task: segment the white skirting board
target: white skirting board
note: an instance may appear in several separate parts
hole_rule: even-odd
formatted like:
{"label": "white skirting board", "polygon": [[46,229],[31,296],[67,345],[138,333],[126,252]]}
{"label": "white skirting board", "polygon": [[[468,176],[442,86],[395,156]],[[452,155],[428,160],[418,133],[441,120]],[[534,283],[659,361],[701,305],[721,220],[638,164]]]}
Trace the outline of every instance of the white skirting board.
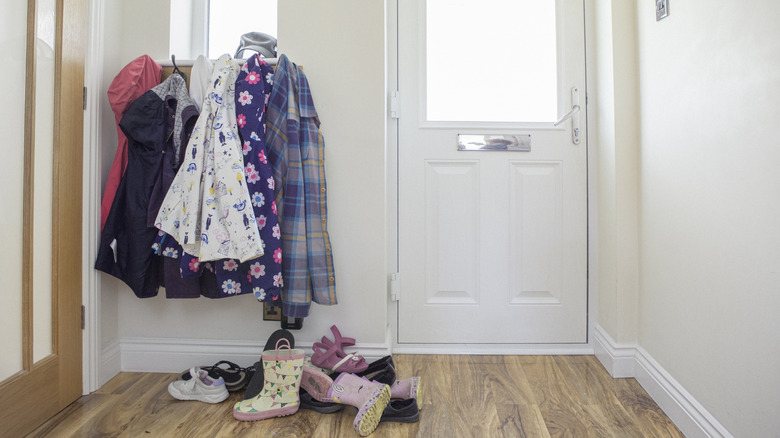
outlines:
{"label": "white skirting board", "polygon": [[605,368],[613,378],[624,378],[635,377],[634,370],[636,351],[636,345],[618,345],[600,326],[596,326],[594,330],[594,351],[596,356]]}
{"label": "white skirting board", "polygon": [[97,386],[93,390],[97,390],[118,374],[121,370],[121,350],[119,340],[113,342],[101,350],[97,376]]}
{"label": "white skirting board", "polygon": [[633,345],[617,344],[600,326],[596,326],[594,331],[595,349],[596,356],[608,372],[615,378],[634,377],[664,412],[687,437],[692,438],[704,437],[719,438],[729,438],[734,437],[720,423],[657,362],[641,346]]}
{"label": "white skirting board", "polygon": [[590,344],[394,344],[392,351],[397,354],[430,354],[453,355],[590,355],[595,354]]}
{"label": "white skirting board", "polygon": [[[106,363],[106,357],[112,357],[112,350],[104,349],[102,353],[104,368],[108,368],[104,374],[111,375],[106,381],[121,371],[174,373],[189,369],[193,366],[211,365],[222,360],[227,360],[246,368],[260,360],[264,343],[222,340],[145,338],[122,338],[116,343],[121,363],[118,369],[113,363]],[[358,351],[369,363],[391,353],[389,344],[359,344],[346,350]],[[311,343],[296,343],[296,349],[303,349],[308,356],[312,354]],[[105,383],[101,377],[101,385]]]}

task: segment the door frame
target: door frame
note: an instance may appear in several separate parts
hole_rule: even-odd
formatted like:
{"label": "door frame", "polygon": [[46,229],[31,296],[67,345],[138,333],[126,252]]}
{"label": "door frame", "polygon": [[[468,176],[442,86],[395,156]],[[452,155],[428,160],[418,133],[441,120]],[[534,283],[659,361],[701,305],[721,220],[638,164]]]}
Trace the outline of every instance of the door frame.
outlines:
{"label": "door frame", "polygon": [[[594,354],[593,328],[597,326],[597,273],[598,236],[597,223],[598,202],[597,195],[597,149],[592,142],[595,137],[590,121],[594,119],[594,109],[587,104],[587,90],[593,89],[591,70],[595,67],[589,53],[594,53],[593,10],[593,0],[582,0],[584,4],[585,26],[585,57],[586,67],[585,120],[587,137],[581,146],[587,147],[587,246],[587,268],[588,272],[587,289],[587,342],[572,344],[492,344],[488,345],[466,344],[427,344],[398,342],[398,301],[390,301],[388,307],[389,337],[392,341],[392,352],[404,354],[557,354]],[[402,285],[392,283],[392,276],[399,270],[399,222],[398,218],[399,202],[399,124],[397,118],[392,118],[388,110],[386,167],[387,175],[387,264],[389,290],[402,290]],[[387,109],[393,108],[391,93],[398,90],[399,64],[398,49],[399,21],[398,10],[399,0],[391,0],[386,3],[387,84]]]}

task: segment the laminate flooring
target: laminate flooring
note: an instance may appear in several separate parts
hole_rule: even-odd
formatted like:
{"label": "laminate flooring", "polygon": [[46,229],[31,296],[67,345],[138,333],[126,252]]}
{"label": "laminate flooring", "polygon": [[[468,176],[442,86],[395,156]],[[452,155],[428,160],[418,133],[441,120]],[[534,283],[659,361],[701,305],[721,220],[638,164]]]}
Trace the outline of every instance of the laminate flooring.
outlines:
{"label": "laminate flooring", "polygon": [[[370,437],[680,437],[684,436],[634,379],[612,379],[594,356],[487,356],[465,355],[394,355],[398,378],[416,375],[422,378],[422,411],[418,422],[410,424],[382,422]],[[322,414],[309,410],[301,410],[290,416],[254,422],[238,422],[232,416],[232,405],[242,397],[243,392],[233,393],[225,402],[214,405],[193,401],[176,401],[167,392],[168,383],[177,378],[177,374],[141,373],[123,372],[95,392],[82,397],[33,432],[28,437],[358,437],[352,426],[356,410],[349,407],[335,414]]]}

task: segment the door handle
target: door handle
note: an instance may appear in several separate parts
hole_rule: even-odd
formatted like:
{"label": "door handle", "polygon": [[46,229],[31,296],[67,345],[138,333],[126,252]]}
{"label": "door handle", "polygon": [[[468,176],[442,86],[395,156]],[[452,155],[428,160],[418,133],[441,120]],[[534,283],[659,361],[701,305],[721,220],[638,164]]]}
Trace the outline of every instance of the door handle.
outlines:
{"label": "door handle", "polygon": [[574,116],[579,112],[581,108],[579,104],[579,93],[577,87],[573,87],[571,91],[571,98],[572,108],[564,115],[557,120],[553,125],[558,126],[570,118],[572,122],[572,141],[575,145],[580,143],[580,129],[579,117]]}
{"label": "door handle", "polygon": [[565,121],[570,118],[577,112],[581,109],[579,105],[574,105],[570,111],[569,111],[563,116],[557,120],[554,124],[554,126],[557,126],[561,124]]}

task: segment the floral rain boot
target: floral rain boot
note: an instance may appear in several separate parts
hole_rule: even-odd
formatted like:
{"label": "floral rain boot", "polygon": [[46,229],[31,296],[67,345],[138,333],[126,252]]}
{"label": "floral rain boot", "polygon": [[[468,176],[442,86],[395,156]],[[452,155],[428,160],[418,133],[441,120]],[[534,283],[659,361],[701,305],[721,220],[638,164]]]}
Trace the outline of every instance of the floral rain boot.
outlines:
{"label": "floral rain boot", "polygon": [[[286,339],[280,339],[277,343],[275,350],[268,350],[263,352],[262,359],[264,382],[263,388],[257,396],[236,403],[233,410],[233,417],[241,421],[255,421],[275,417],[290,415],[298,411],[300,406],[299,397],[299,390],[305,355],[304,351],[299,349],[290,349]],[[286,348],[287,352],[280,350]]]}
{"label": "floral rain boot", "polygon": [[390,400],[390,389],[388,385],[372,381],[352,374],[342,373],[336,379],[327,391],[326,399],[337,403],[350,405],[358,408],[358,413],[353,423],[355,430],[362,436],[366,436],[372,433],[378,425],[385,409]]}

